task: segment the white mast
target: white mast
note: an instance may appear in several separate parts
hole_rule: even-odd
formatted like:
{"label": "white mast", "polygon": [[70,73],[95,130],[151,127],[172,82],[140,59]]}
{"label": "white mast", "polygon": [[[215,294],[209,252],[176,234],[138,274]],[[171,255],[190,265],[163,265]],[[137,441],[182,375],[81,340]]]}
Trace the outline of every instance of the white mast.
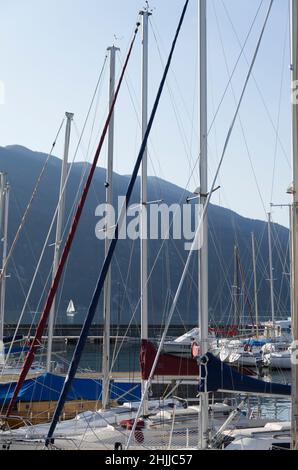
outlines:
{"label": "white mast", "polygon": [[[52,275],[52,280],[54,280],[60,259],[60,252],[63,233],[63,227],[65,204],[65,186],[67,175],[67,170],[71,128],[71,124],[74,114],[66,112],[66,118],[67,120],[65,133],[64,154],[61,171],[59,198],[59,205],[57,215],[56,235]],[[55,315],[56,311],[55,306],[55,298],[53,302],[49,318],[48,329],[47,365],[47,371],[51,373],[52,350]]]}
{"label": "white mast", "polygon": [[[147,190],[148,151],[147,147],[144,152],[142,163],[141,182],[141,213],[140,211],[141,220],[140,224],[141,230],[141,340],[148,340],[148,266],[147,227],[147,202],[148,197]],[[142,134],[142,140],[144,138],[148,122],[148,23],[150,14],[148,7],[139,13],[142,15],[143,38],[142,41],[143,45],[142,50]],[[148,397],[146,396],[144,401],[143,414],[147,416],[148,410]],[[146,386],[146,381],[142,379],[142,393],[144,393]]]}
{"label": "white mast", "polygon": [[252,242],[252,251],[253,265],[254,285],[254,291],[255,307],[256,327],[256,334],[257,340],[259,337],[259,320],[258,301],[257,280],[256,259],[255,238],[255,234],[253,233],[251,234]]}
{"label": "white mast", "polygon": [[4,326],[5,308],[6,286],[6,263],[7,255],[8,233],[8,220],[9,198],[9,193],[10,189],[7,183],[5,174],[1,174],[1,209],[0,207],[2,213],[1,218],[1,226],[3,222],[3,236],[2,240],[3,244],[2,259],[2,272],[5,266],[2,277],[1,286],[1,291],[0,314],[0,347],[2,343],[4,336]]}
{"label": "white mast", "polygon": [[[103,311],[104,317],[103,340],[102,378],[102,409],[106,409],[109,405],[109,391],[110,357],[110,320],[111,290],[111,269],[109,269],[104,286],[104,304]],[[112,188],[113,172],[114,144],[114,112],[109,125],[108,146],[108,158],[107,169],[106,192],[106,202],[107,206],[112,205],[113,201],[113,186]],[[116,53],[119,49],[113,45],[107,49],[110,53],[110,75],[109,98],[109,105],[111,109],[114,98],[115,92],[115,83]],[[107,255],[110,244],[109,234],[111,229],[112,223],[109,217],[110,211],[107,209],[107,222],[105,244],[105,256]]]}
{"label": "white mast", "polygon": [[[298,110],[297,97],[293,95],[292,100],[292,142],[293,164],[293,199],[292,222],[292,324],[293,343],[297,352],[298,330]],[[292,78],[292,89],[296,91],[298,80],[298,4],[297,0],[292,0]],[[297,361],[292,363],[292,450],[298,450],[298,366]]]}
{"label": "white mast", "polygon": [[[4,204],[5,198],[4,194],[5,182],[5,175],[4,173],[0,173],[0,238],[1,240],[3,229],[3,222]],[[1,349],[3,345],[4,329],[4,313],[0,307],[0,355],[1,353]],[[1,280],[1,284],[2,286],[2,282]]]}
{"label": "white mast", "polygon": [[268,213],[268,236],[269,256],[269,261],[270,279],[269,277],[270,285],[270,290],[271,306],[271,310],[273,327],[273,331],[275,331],[274,327],[275,323],[275,314],[274,293],[274,273],[273,269],[272,252],[272,245],[271,224],[271,213]]}
{"label": "white mast", "polygon": [[[206,0],[199,0],[199,61],[200,93],[199,92],[200,103],[200,202],[201,206],[205,206],[207,199],[208,185],[207,136],[207,15]],[[201,250],[199,252],[199,317],[200,337],[201,355],[204,356],[208,351],[208,218],[206,213],[203,223],[203,227],[202,231],[203,237]],[[200,446],[203,450],[208,444],[208,393],[204,392],[200,394],[201,400],[200,427],[201,431],[200,442]]]}
{"label": "white mast", "polygon": [[240,329],[241,323],[240,297],[241,289],[239,284],[239,250],[237,245],[235,245],[234,248],[234,274],[233,291],[234,313],[234,326],[236,326]]}

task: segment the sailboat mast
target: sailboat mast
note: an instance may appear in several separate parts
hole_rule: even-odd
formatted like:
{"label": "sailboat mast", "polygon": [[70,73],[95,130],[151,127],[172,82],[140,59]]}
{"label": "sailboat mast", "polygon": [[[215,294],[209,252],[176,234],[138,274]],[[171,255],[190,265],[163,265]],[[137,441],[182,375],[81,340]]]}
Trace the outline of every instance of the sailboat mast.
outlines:
{"label": "sailboat mast", "polygon": [[[298,105],[297,100],[293,95],[292,100],[292,143],[293,165],[293,199],[292,222],[292,310],[292,329],[293,341],[297,352],[298,332]],[[292,441],[292,449],[297,451],[298,447],[298,365],[297,360],[292,362]],[[292,0],[292,68],[292,90],[296,90],[298,81],[298,0]],[[293,357],[295,351],[293,349]]]}
{"label": "sailboat mast", "polygon": [[[69,151],[70,142],[71,126],[74,114],[66,112],[65,114],[67,119],[65,132],[64,153],[62,164],[61,172],[59,196],[59,205],[57,215],[56,233],[54,254],[52,274],[52,280],[54,280],[58,266],[60,258],[61,245],[63,232],[63,227],[65,204],[65,186],[67,175],[67,171]],[[51,309],[49,318],[48,329],[47,361],[47,371],[51,373],[53,338],[56,307],[55,302],[56,298],[54,298]]]}
{"label": "sailboat mast", "polygon": [[[16,384],[6,411],[6,419],[10,416],[19,391],[26,378],[34,359],[37,346],[39,345],[46,325],[54,297],[55,297],[61,278],[76,232],[93,179],[109,126],[110,119],[117,101],[126,70],[128,65],[135,42],[139,27],[139,23],[137,23],[135,30],[122,70],[116,90],[112,106],[105,121],[103,129],[85,184],[73,218],[53,283],[48,293],[44,308],[37,326],[36,332],[25,360],[23,367]],[[97,308],[98,304],[98,300],[97,295],[94,295],[94,301],[90,307],[88,319],[86,318],[73,358],[73,362],[69,369],[69,374],[66,379],[53,419],[53,428],[56,426],[57,420],[61,413],[66,396],[65,392],[74,377],[86,338],[83,333],[88,333],[90,325],[89,320],[94,318],[95,311],[92,307]],[[107,271],[110,264],[110,258],[103,267],[98,289],[95,294],[101,294]],[[112,239],[110,253],[113,254],[113,249],[117,243],[117,239]],[[134,184],[134,179],[129,187],[128,196],[131,196],[132,188]],[[115,229],[116,236],[118,235],[119,223]],[[140,154],[139,160],[141,164],[142,153]]]}
{"label": "sailboat mast", "polygon": [[240,302],[240,292],[241,290],[239,280],[239,250],[237,245],[235,245],[234,248],[234,275],[233,290],[234,312],[234,326],[237,326],[239,329],[241,325]]}
{"label": "sailboat mast", "polygon": [[[140,214],[141,220],[140,224],[141,232],[141,340],[148,340],[148,245],[147,241],[148,235],[148,222],[147,213],[148,191],[147,185],[148,177],[148,148],[146,147],[143,157],[141,175],[141,209]],[[148,121],[148,36],[148,29],[149,17],[151,14],[147,7],[144,10],[140,12],[142,19],[142,139],[143,141],[147,129]],[[146,396],[144,401],[143,412],[145,416],[148,412],[148,397]],[[142,393],[144,393],[146,386],[146,381],[142,379]]]}
{"label": "sailboat mast", "polygon": [[[103,342],[102,378],[102,409],[106,409],[109,405],[109,392],[110,356],[110,338],[111,308],[111,267],[107,274],[107,275],[104,287],[104,305],[103,309],[104,315]],[[113,203],[113,171],[114,149],[114,113],[113,113],[110,120],[108,136],[108,160],[107,169],[106,192],[106,203],[109,208]],[[115,89],[116,53],[119,49],[113,45],[107,49],[110,53],[110,75],[109,98],[109,102],[110,110],[114,99]],[[106,257],[110,246],[109,232],[111,233],[112,222],[110,219],[110,212],[107,208],[107,222],[105,244],[105,255]]]}
{"label": "sailboat mast", "polygon": [[259,318],[258,301],[257,280],[256,258],[255,239],[255,234],[253,233],[251,234],[252,242],[252,253],[253,265],[254,285],[254,292],[255,308],[256,328],[256,334],[257,340],[259,337]]}
{"label": "sailboat mast", "polygon": [[[4,193],[5,183],[5,175],[4,173],[0,173],[0,240],[2,235],[3,229],[3,224],[4,204],[4,199],[5,191]],[[0,349],[2,346],[4,334],[4,313],[0,308]],[[1,286],[2,284],[2,279],[1,281]]]}
{"label": "sailboat mast", "polygon": [[269,265],[270,279],[269,277],[270,285],[270,289],[271,309],[272,321],[273,327],[273,331],[275,331],[274,327],[275,323],[275,314],[274,293],[274,274],[273,270],[272,251],[272,242],[271,221],[271,213],[268,213],[268,237],[269,257]]}
{"label": "sailboat mast", "polygon": [[[207,11],[206,0],[199,0],[199,64],[200,90],[199,94],[200,118],[200,201],[201,208],[206,205],[208,194],[208,175],[207,132]],[[201,249],[199,251],[199,320],[200,336],[201,356],[204,356],[208,351],[208,217],[206,212],[203,223],[202,234],[203,236]],[[200,446],[203,449],[208,446],[208,392],[203,392],[200,396],[201,409],[200,416],[201,425]]]}
{"label": "sailboat mast", "polygon": [[0,314],[0,347],[2,343],[4,336],[4,326],[5,308],[6,286],[6,264],[7,254],[8,232],[8,220],[9,198],[9,191],[10,189],[7,183],[5,174],[1,174],[1,190],[2,194],[1,201],[1,206],[3,226],[3,236],[2,267],[2,272],[1,291]]}

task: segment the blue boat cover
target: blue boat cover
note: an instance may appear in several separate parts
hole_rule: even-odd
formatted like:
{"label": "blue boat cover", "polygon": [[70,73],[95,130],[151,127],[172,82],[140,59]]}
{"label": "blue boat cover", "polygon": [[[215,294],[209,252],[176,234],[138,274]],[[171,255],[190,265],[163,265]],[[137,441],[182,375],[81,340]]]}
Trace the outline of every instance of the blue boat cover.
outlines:
{"label": "blue boat cover", "polygon": [[[36,378],[25,381],[17,397],[17,401],[27,402],[36,401],[58,401],[65,379],[64,377],[47,373]],[[94,401],[101,400],[102,388],[101,380],[85,379],[76,378],[73,382],[71,389],[67,397],[68,402],[81,399]],[[115,382],[111,382],[110,387],[110,396],[111,400],[117,400],[121,402],[139,401],[141,396],[141,383]],[[16,382],[5,384],[0,384],[0,404],[8,405],[13,393]]]}
{"label": "blue boat cover", "polygon": [[9,343],[11,343],[13,341],[19,341],[23,339],[24,339],[23,335],[17,335],[16,337],[12,336],[7,336],[3,338],[3,342],[4,344]]}
{"label": "blue boat cover", "polygon": [[[12,354],[16,354],[28,352],[30,348],[27,346],[14,346],[13,348],[12,346],[10,353]],[[10,348],[9,346],[6,346],[4,349],[5,354],[7,354],[9,352]]]}
{"label": "blue boat cover", "polygon": [[212,392],[224,390],[230,391],[241,392],[291,396],[291,387],[292,386],[267,382],[243,375],[229,365],[224,363],[209,352],[201,361],[201,379],[199,383],[199,392],[205,391],[205,380],[207,380],[207,388],[208,392]]}
{"label": "blue boat cover", "polygon": [[249,341],[243,341],[244,346],[245,345],[248,345],[254,347],[261,347],[265,345],[265,344],[269,342],[267,341],[263,341],[251,339],[247,340]]}

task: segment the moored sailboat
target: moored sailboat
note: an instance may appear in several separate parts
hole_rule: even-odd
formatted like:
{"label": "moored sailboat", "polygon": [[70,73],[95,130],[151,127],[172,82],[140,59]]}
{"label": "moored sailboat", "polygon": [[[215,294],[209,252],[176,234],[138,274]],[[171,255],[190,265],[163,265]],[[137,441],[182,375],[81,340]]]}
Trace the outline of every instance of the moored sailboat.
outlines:
{"label": "moored sailboat", "polygon": [[69,305],[68,305],[66,313],[68,317],[69,317],[73,318],[76,314],[76,310],[74,305],[73,300],[70,300]]}

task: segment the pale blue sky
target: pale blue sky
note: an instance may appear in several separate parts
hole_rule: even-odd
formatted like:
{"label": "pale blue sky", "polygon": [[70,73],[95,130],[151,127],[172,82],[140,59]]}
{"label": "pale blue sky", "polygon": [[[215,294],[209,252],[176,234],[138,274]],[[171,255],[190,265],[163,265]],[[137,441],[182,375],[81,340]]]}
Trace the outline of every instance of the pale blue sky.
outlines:
{"label": "pale blue sky", "polygon": [[[134,0],[123,1],[115,0],[0,0],[0,80],[4,82],[6,90],[5,104],[0,106],[0,145],[20,144],[38,151],[48,152],[65,110],[74,112],[76,125],[80,130],[104,59],[106,47],[115,41],[121,50],[117,65],[119,71],[121,63],[124,59],[138,13],[145,2]],[[220,181],[222,188],[213,201],[249,217],[264,219],[271,200],[276,203],[288,203],[289,199],[285,192],[291,180],[291,139],[289,15],[288,0],[275,0],[273,8],[254,71],[255,78],[262,95],[262,100],[255,84],[251,81],[240,112],[246,140],[246,144],[238,120],[225,160]],[[174,59],[172,69],[152,135],[150,149],[151,159],[149,172],[184,187],[189,179],[189,157],[194,161],[197,154],[197,0],[191,0],[190,5]],[[234,31],[243,43],[261,0],[208,0],[208,24],[209,122],[229,81],[223,51],[231,71],[241,50]],[[134,105],[140,114],[141,34],[128,70],[130,94],[127,85],[123,85],[116,113],[115,171],[130,175],[141,139]],[[150,29],[150,106],[153,101],[163,71],[153,30],[164,61],[167,56],[184,2],[180,0],[155,0],[150,3],[154,9]],[[235,108],[235,102],[230,88],[209,138],[210,162],[210,180],[214,172]],[[244,53],[251,61],[270,0],[264,0]],[[107,108],[108,68],[102,81],[93,145],[98,137]],[[232,82],[238,100],[248,69],[247,62],[242,57]],[[286,225],[288,221],[288,211],[274,210],[274,220]],[[260,198],[248,155],[249,151],[265,208]],[[56,148],[57,157],[62,154],[62,138]],[[197,184],[197,176],[188,187],[191,191]],[[275,174],[272,196],[273,167],[276,159]],[[74,131],[72,150],[78,137]],[[281,143],[276,144],[276,127]],[[78,160],[85,158],[84,151],[78,155]],[[104,167],[106,158],[105,153],[100,163]],[[88,132],[83,145],[88,145]],[[236,30],[228,20],[227,11]],[[264,99],[270,118],[264,108]],[[135,97],[133,106],[130,95]]]}

